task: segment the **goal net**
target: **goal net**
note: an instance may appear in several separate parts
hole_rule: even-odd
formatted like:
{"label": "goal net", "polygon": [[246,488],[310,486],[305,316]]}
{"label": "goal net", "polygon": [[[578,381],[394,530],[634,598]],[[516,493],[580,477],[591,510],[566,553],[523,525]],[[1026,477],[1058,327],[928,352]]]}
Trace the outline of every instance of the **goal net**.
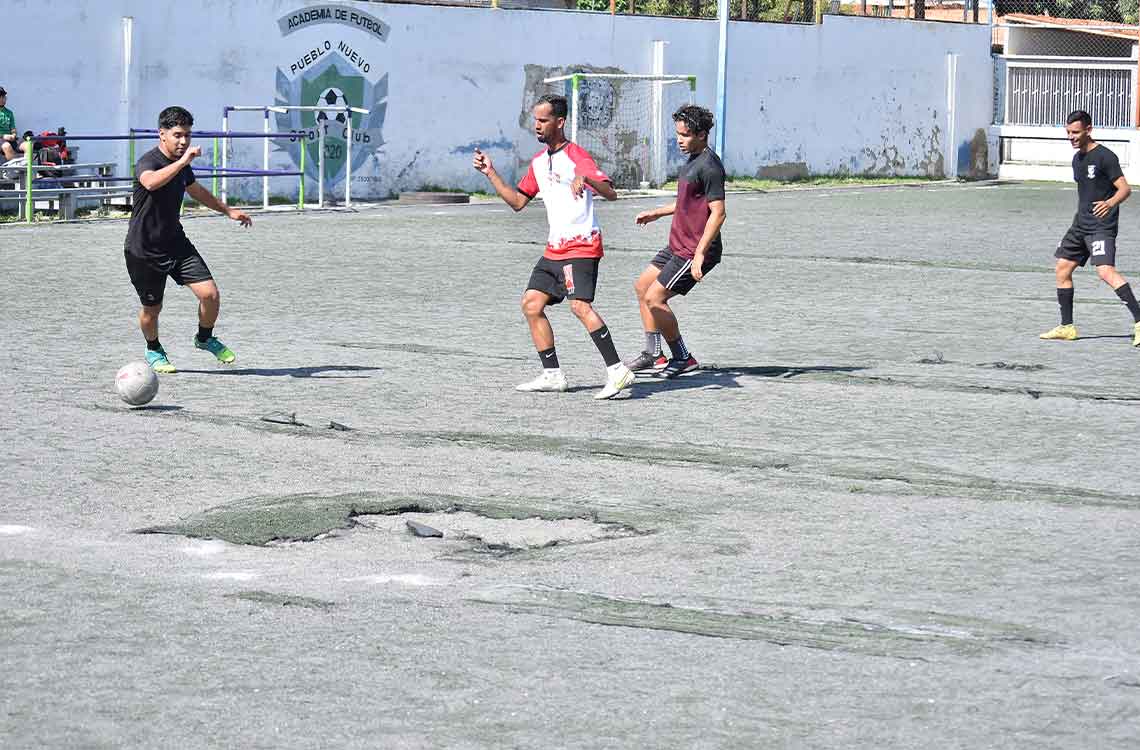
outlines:
{"label": "goal net", "polygon": [[672,114],[681,105],[693,103],[696,86],[696,76],[578,73],[543,79],[548,92],[566,95],[570,106],[568,129],[569,138],[589,152],[601,169],[609,175],[616,186],[624,188],[659,187],[678,171],[684,160],[676,145]]}

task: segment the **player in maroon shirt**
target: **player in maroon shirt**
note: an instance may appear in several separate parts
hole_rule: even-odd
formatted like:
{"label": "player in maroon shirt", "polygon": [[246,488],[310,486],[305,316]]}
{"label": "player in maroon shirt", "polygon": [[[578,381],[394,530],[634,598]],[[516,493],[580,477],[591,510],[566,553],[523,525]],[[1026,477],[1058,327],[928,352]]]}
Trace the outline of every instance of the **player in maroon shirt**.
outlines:
{"label": "player in maroon shirt", "polygon": [[[644,225],[666,216],[673,215],[668,245],[656,255],[634,283],[646,336],[646,349],[626,365],[633,371],[658,370],[661,378],[672,378],[695,369],[699,366],[682,339],[677,320],[668,302],[675,295],[685,295],[719,263],[722,252],[720,230],[725,220],[725,171],[719,158],[708,146],[709,135],[715,121],[710,110],[687,104],[673,114],[678,147],[690,157],[678,175],[677,199],[671,204],[640,213],[636,217],[636,224]],[[663,355],[662,337],[668,345],[672,356],[667,361]]]}

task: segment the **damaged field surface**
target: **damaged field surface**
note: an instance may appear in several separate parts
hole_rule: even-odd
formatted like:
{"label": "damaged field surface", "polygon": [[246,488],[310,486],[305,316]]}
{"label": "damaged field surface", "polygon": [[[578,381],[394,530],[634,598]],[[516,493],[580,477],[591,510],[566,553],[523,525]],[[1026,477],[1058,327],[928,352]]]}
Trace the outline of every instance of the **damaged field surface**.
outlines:
{"label": "damaged field surface", "polygon": [[[1060,185],[936,185],[729,196],[725,261],[675,309],[702,369],[667,383],[646,377],[613,402],[593,399],[605,379],[599,355],[565,304],[550,311],[569,393],[523,395],[512,390],[539,368],[517,303],[547,231],[541,204],[515,216],[503,205],[383,207],[350,212],[257,215],[250,231],[213,217],[185,222],[223,290],[218,334],[238,355],[229,367],[192,348],[196,306],[188,291],[168,285],[160,335],[176,367],[149,408],[129,409],[113,392],[115,370],[144,353],[122,255],[125,223],[0,228],[6,264],[0,285],[9,361],[0,373],[4,444],[0,489],[0,747],[161,747],[1134,748],[1140,714],[1140,475],[1136,470],[1140,359],[1126,311],[1089,269],[1076,277],[1077,342],[1043,342],[1036,336],[1058,323],[1051,255],[1072,216],[1076,192]],[[606,247],[596,304],[626,358],[643,344],[631,282],[668,237],[668,222],[637,228],[633,216],[657,202],[638,198],[598,206]],[[1140,283],[1140,213],[1127,204],[1121,218],[1119,269]]]}

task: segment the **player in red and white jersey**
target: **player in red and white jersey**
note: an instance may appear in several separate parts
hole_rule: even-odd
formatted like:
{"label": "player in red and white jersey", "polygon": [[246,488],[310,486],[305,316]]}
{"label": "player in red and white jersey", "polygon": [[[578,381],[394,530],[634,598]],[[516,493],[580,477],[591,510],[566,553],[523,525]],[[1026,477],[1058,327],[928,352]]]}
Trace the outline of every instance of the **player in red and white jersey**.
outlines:
{"label": "player in red and white jersey", "polygon": [[569,299],[572,312],[585,326],[608,368],[606,386],[594,396],[599,399],[610,399],[635,381],[634,373],[621,362],[606,324],[592,306],[603,249],[601,233],[594,214],[593,194],[597,193],[608,200],[616,200],[617,196],[610,180],[584,149],[566,139],[564,129],[568,109],[565,96],[547,95],[540,98],[533,108],[536,139],[546,147],[532,159],[527,173],[515,188],[507,184],[495,170],[489,156],[476,149],[473,165],[476,170],[486,175],[501,198],[515,211],[520,211],[536,196],[541,195],[547,212],[549,235],[544,254],[535,265],[521,303],[543,370],[537,378],[517,386],[518,391],[566,391],[567,384],[557,358],[553,330],[545,312],[546,307]]}

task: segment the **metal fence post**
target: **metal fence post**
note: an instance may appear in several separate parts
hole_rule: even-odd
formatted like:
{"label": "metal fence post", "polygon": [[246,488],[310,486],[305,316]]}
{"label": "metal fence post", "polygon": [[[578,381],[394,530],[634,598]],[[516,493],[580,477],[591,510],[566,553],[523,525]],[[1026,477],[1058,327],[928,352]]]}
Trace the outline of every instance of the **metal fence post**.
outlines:
{"label": "metal fence post", "polygon": [[351,189],[352,167],[352,112],[350,108],[346,107],[345,111],[347,116],[346,127],[346,168],[345,191],[345,207],[351,208]]}
{"label": "metal fence post", "polygon": [[32,190],[33,174],[33,142],[31,138],[25,138],[26,152],[26,178],[25,182],[26,194],[25,217],[26,223],[32,223],[34,214],[34,203]]}

